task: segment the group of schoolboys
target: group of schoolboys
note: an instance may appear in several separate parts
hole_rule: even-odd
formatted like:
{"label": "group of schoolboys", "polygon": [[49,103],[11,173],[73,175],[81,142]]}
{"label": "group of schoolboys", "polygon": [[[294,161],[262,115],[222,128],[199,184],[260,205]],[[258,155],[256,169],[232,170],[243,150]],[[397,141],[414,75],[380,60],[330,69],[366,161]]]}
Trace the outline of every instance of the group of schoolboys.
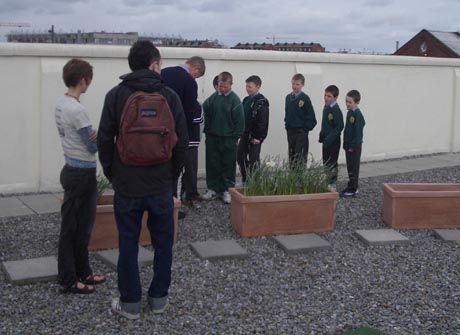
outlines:
{"label": "group of schoolboys", "polygon": [[[84,60],[72,59],[63,67],[63,80],[68,89],[56,104],[55,118],[65,157],[65,165],[61,172],[60,181],[64,190],[64,198],[61,209],[62,218],[58,249],[58,279],[63,293],[89,294],[95,291],[94,285],[105,283],[106,276],[94,274],[89,264],[88,245],[95,218],[96,196],[96,162],[95,153],[99,150],[99,158],[105,175],[112,184],[114,191],[114,212],[119,235],[118,286],[120,297],[112,300],[112,309],[128,319],[140,318],[142,290],[137,259],[139,237],[143,212],[148,211],[148,225],[155,254],[153,265],[154,273],[148,292],[148,306],[153,313],[162,313],[166,307],[171,279],[172,250],[174,233],[173,216],[173,193],[185,164],[185,194],[192,206],[200,198],[196,188],[197,150],[200,140],[201,109],[197,99],[197,87],[195,79],[204,75],[205,67],[202,57],[191,57],[184,65],[161,70],[161,57],[157,48],[149,41],[137,41],[130,49],[128,60],[131,72],[120,77],[121,83],[110,90],[106,95],[97,134],[93,129],[88,113],[80,101],[80,97],[90,86],[93,75],[92,66]],[[203,104],[206,141],[206,179],[208,191],[200,197],[208,200],[219,195],[226,204],[231,202],[228,188],[235,186],[236,162],[240,167],[242,181],[246,182],[251,169],[258,164],[262,144],[267,135],[269,118],[269,101],[259,92],[262,82],[258,76],[250,76],[246,81],[247,96],[241,101],[232,90],[233,79],[230,73],[222,72],[212,81],[216,90]],[[158,94],[166,101],[175,124],[176,141],[169,160],[153,165],[125,165],[116,143],[122,134],[123,116],[131,99],[138,92],[147,95]],[[290,160],[307,158],[308,151],[308,134],[317,124],[310,98],[302,90],[306,80],[300,73],[292,78],[292,92],[286,96],[285,118]],[[347,188],[342,192],[342,196],[354,196],[357,192],[364,119],[358,107],[360,100],[359,92],[352,90],[346,96],[347,111],[343,146],[346,152],[347,167],[350,179]],[[339,92],[334,85],[326,87],[320,141],[323,145],[323,162],[336,171],[330,182],[335,183],[337,176],[337,160],[340,147],[340,135],[343,128],[342,112],[336,102]],[[144,117],[157,117],[157,110],[143,108]]]}
{"label": "group of schoolboys", "polygon": [[[224,203],[230,203],[231,199],[227,189],[235,185],[235,177],[236,161],[239,166],[243,183],[245,183],[249,171],[257,165],[260,159],[261,144],[268,134],[269,102],[259,91],[262,83],[258,76],[250,76],[246,81],[246,90],[248,94],[241,104],[237,95],[231,91],[232,77],[229,72],[223,72],[212,81],[216,92],[207,99],[204,104],[206,144],[206,180],[208,189],[201,199],[208,200],[220,195]],[[301,90],[305,84],[305,77],[301,74],[295,74],[291,79],[292,91],[285,97],[285,127],[287,134],[289,161],[302,160],[306,161],[309,150],[309,133],[317,124],[314,110],[309,96]],[[347,93],[346,100],[347,111],[345,125],[343,145],[345,152],[349,181],[347,187],[339,193],[343,197],[354,197],[358,192],[359,169],[365,120],[358,106],[361,98],[358,90],[352,90]],[[343,115],[337,102],[339,90],[334,84],[325,89],[324,97],[325,105],[323,111],[319,141],[322,145],[322,154],[323,164],[329,167],[331,171],[329,189],[335,191],[338,171],[338,159],[341,143],[341,134],[344,127]]]}

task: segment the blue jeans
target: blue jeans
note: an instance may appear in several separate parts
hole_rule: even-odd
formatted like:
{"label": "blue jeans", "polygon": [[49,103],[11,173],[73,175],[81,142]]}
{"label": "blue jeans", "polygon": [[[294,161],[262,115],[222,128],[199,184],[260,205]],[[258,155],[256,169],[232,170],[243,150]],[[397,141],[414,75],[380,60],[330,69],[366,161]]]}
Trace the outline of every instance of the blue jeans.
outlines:
{"label": "blue jeans", "polygon": [[154,249],[153,276],[148,293],[150,297],[157,298],[167,296],[171,280],[172,251],[174,231],[173,214],[174,209],[172,192],[168,191],[162,194],[136,198],[123,196],[115,192],[114,203],[114,209],[119,237],[118,282],[121,303],[141,303],[142,290],[139,276],[138,259],[139,240],[141,228],[141,222],[144,211],[148,211],[148,218],[147,225],[150,232],[152,245]]}

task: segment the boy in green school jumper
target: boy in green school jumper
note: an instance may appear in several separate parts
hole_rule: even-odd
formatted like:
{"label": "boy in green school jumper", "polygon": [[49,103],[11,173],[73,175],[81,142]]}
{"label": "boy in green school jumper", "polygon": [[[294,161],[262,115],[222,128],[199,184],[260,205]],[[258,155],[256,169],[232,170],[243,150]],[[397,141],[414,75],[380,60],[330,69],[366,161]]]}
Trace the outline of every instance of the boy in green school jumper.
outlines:
{"label": "boy in green school jumper", "polygon": [[321,129],[319,137],[319,142],[322,143],[322,156],[323,164],[331,168],[332,175],[329,184],[329,188],[331,191],[335,191],[338,172],[338,165],[337,163],[339,155],[341,143],[340,137],[344,126],[343,119],[343,115],[337,101],[339,93],[338,87],[334,85],[330,85],[325,90],[324,97],[325,105],[323,111]]}
{"label": "boy in green school jumper", "polygon": [[203,107],[205,119],[204,133],[206,134],[206,179],[208,191],[201,198],[207,200],[214,198],[216,195],[220,195],[224,203],[231,203],[231,198],[227,189],[235,185],[236,164],[237,146],[238,140],[243,133],[244,129],[244,113],[241,101],[237,95],[231,90],[232,86],[232,75],[227,72],[222,72],[218,77],[218,90],[214,93],[204,102]]}
{"label": "boy in green school jumper", "polygon": [[365,125],[365,120],[358,106],[361,98],[360,93],[356,90],[352,90],[347,93],[346,100],[346,106],[348,111],[346,117],[346,122],[345,126],[343,147],[346,153],[346,160],[349,179],[347,187],[339,194],[343,197],[354,197],[358,192],[358,184],[360,161],[363,138],[363,129]]}
{"label": "boy in green school jumper", "polygon": [[309,147],[308,133],[315,127],[317,123],[313,107],[309,96],[301,91],[305,83],[305,77],[301,74],[295,74],[291,79],[292,92],[286,96],[285,103],[285,128],[287,132],[289,161],[292,162],[297,159],[306,161]]}

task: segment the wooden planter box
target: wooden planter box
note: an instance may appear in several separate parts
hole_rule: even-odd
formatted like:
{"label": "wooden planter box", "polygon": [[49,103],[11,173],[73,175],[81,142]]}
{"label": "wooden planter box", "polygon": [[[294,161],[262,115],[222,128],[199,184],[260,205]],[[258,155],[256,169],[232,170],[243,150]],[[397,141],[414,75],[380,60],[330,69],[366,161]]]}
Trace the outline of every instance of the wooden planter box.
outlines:
{"label": "wooden planter box", "polygon": [[460,184],[442,184],[420,183],[385,183],[382,185],[383,197],[383,219],[385,223],[391,227],[401,229],[422,229],[445,228],[460,228]]}
{"label": "wooden planter box", "polygon": [[267,236],[272,235],[294,234],[320,232],[333,231],[335,224],[335,213],[338,196],[337,192],[302,195],[276,196],[244,196],[238,189],[230,188],[229,191],[231,195],[231,223],[236,232],[243,237]]}
{"label": "wooden planter box", "polygon": [[[111,249],[118,248],[118,231],[116,225],[113,207],[113,195],[103,195],[99,201],[96,211],[96,218],[88,248],[91,251],[105,249]],[[142,226],[139,244],[142,245],[150,245],[151,243],[150,234],[147,225],[147,213],[144,213],[142,220]],[[174,198],[174,243],[177,239],[178,223],[178,214],[181,203],[178,199]]]}

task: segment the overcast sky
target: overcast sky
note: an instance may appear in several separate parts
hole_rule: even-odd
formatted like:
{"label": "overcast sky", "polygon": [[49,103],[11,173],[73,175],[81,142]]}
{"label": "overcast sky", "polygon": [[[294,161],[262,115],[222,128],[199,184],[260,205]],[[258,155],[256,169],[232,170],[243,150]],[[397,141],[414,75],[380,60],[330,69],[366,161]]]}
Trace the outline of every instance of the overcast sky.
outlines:
{"label": "overcast sky", "polygon": [[[0,0],[0,21],[27,22],[31,24],[29,31],[46,31],[54,24],[56,32],[62,32],[82,30],[87,32],[94,31],[124,32],[136,31],[143,35],[179,36],[190,39],[216,39],[228,46],[232,46],[238,42],[271,42],[273,34],[276,42],[319,42],[329,51],[348,50],[366,52],[394,52],[396,40],[402,45],[422,29],[449,31],[460,31],[460,0],[351,0],[347,1],[337,0],[265,0],[261,1],[235,0],[75,0]],[[0,27],[0,34],[3,35],[13,30],[27,29]]]}

